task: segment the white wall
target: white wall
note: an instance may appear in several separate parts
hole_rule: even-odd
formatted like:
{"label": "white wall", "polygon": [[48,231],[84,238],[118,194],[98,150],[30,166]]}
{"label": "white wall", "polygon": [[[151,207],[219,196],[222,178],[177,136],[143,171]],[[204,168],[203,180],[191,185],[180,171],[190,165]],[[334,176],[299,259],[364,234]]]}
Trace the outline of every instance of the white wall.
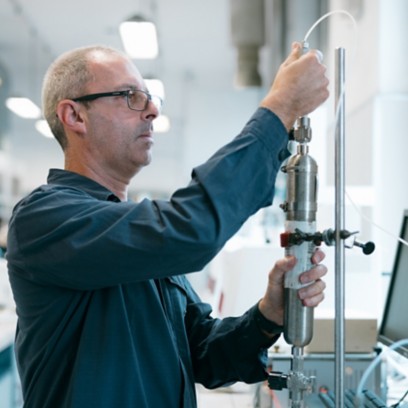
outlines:
{"label": "white wall", "polygon": [[[360,231],[359,237],[361,241],[373,240],[376,244],[376,251],[369,258],[361,254],[360,262],[356,250],[346,250],[346,308],[357,308],[380,317],[388,282],[381,279],[381,273],[391,271],[397,240],[389,234],[398,235],[403,210],[408,207],[408,190],[404,184],[404,166],[408,144],[408,139],[404,133],[404,121],[408,107],[408,80],[407,76],[408,58],[403,50],[408,32],[404,19],[408,14],[408,3],[403,0],[367,0],[361,1],[331,0],[331,10],[346,10],[353,14],[357,24],[356,30],[347,17],[341,15],[330,17],[329,46],[325,57],[334,94],[334,51],[336,47],[345,47],[346,57],[346,190],[351,200],[346,199],[346,229]],[[330,125],[327,130],[327,140],[326,161],[321,160],[319,164],[327,182],[320,189],[331,198],[334,181],[333,132]],[[324,199],[319,215],[321,224],[328,220],[332,203],[330,199]],[[329,113],[328,124],[334,120],[334,114]]]}
{"label": "white wall", "polygon": [[[374,214],[379,223],[398,236],[400,228],[402,211],[408,208],[408,191],[406,187],[405,176],[406,153],[408,149],[408,140],[405,130],[405,125],[408,109],[408,58],[404,49],[408,35],[408,28],[406,24],[406,17],[408,13],[408,2],[401,0],[381,1],[379,25],[378,29],[380,33],[378,65],[379,69],[379,90],[375,100],[375,109],[373,118],[374,130],[373,137],[375,149],[374,154],[375,163],[382,164],[373,166],[375,193],[375,201]],[[384,249],[381,264],[383,270],[390,270],[396,247],[395,239],[379,232],[376,235],[380,245]]]}

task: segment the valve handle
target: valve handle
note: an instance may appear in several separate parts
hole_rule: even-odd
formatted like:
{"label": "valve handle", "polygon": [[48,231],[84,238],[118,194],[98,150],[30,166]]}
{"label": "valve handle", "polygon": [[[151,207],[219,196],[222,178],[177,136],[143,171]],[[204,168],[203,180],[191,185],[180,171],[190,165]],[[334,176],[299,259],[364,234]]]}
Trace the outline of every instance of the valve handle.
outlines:
{"label": "valve handle", "polygon": [[354,246],[356,246],[362,248],[362,252],[366,255],[369,255],[374,252],[375,248],[375,244],[373,242],[369,241],[365,243],[362,243],[358,241],[354,241]]}
{"label": "valve handle", "polygon": [[[335,245],[335,231],[332,229],[328,229],[322,232],[316,232],[311,234],[303,232],[296,228],[293,232],[286,231],[280,235],[281,247],[285,248],[294,245],[299,245],[305,242],[313,242],[316,246],[320,246],[323,241],[327,246],[331,246]],[[360,242],[354,239],[353,242],[346,246],[347,248],[351,248],[354,246],[360,247],[365,255],[369,255],[374,252],[375,248],[375,244],[373,242],[369,241],[365,243]],[[340,238],[344,240],[348,238],[352,237],[358,233],[358,231],[351,232],[346,230],[340,230]]]}

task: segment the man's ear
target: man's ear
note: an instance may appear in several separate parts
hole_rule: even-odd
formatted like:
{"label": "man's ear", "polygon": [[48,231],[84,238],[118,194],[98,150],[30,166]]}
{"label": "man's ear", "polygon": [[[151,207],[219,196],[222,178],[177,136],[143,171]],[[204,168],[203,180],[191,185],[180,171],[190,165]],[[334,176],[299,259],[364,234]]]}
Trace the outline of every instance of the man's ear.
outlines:
{"label": "man's ear", "polygon": [[57,106],[56,113],[58,117],[64,126],[68,129],[78,134],[82,134],[86,133],[86,125],[84,119],[83,114],[78,104],[71,100],[66,99],[59,102]]}

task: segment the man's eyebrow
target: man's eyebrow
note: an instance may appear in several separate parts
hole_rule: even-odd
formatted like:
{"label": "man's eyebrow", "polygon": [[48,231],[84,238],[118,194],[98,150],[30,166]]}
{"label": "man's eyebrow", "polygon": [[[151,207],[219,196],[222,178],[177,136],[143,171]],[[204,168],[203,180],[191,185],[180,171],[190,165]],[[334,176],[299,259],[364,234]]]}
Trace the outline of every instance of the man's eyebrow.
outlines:
{"label": "man's eyebrow", "polygon": [[117,90],[130,90],[134,91],[138,90],[146,92],[148,92],[148,90],[146,86],[138,86],[134,84],[124,84],[117,87]]}
{"label": "man's eyebrow", "polygon": [[138,88],[138,86],[133,84],[126,83],[115,86],[115,89],[120,90],[126,90],[130,89],[133,90],[137,90]]}

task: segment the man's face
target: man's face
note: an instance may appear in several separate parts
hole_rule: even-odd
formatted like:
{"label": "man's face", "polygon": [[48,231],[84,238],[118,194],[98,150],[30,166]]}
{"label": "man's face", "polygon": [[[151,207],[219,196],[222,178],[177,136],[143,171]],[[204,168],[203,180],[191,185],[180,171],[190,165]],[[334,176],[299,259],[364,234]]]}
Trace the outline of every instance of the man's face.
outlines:
{"label": "man's face", "polygon": [[[137,111],[129,109],[126,96],[103,97],[92,101],[86,109],[87,133],[86,148],[90,149],[89,153],[102,166],[108,171],[112,171],[119,177],[132,177],[143,167],[150,163],[152,154],[152,147],[154,143],[152,122],[159,114],[157,108],[150,101],[145,111]],[[86,94],[127,90],[134,89],[147,91],[142,77],[131,61],[119,55],[97,54],[91,63],[91,69],[94,77],[86,89]]]}

